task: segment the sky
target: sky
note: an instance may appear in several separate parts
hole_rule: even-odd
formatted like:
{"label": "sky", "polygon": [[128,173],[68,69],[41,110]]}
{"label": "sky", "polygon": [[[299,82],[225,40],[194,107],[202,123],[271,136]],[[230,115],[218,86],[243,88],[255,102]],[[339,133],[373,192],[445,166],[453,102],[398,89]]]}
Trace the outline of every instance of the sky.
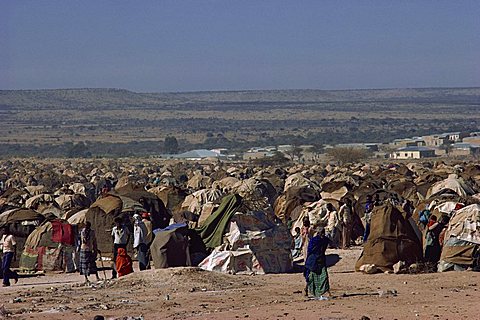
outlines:
{"label": "sky", "polygon": [[413,1],[383,0],[379,1],[275,0],[191,0],[124,1],[120,0],[42,1],[2,0],[0,4],[0,89],[22,89],[96,87],[121,88],[139,92],[234,90],[301,89],[409,88],[416,87],[467,87],[480,86],[480,1]]}

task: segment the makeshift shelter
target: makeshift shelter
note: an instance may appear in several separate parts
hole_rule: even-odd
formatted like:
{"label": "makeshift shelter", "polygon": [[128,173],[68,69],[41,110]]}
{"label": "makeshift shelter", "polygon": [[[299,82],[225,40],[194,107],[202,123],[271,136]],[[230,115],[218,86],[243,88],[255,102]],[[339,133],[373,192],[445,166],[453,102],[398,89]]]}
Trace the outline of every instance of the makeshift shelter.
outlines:
{"label": "makeshift shelter", "polygon": [[393,265],[400,261],[405,262],[407,266],[422,260],[422,244],[415,231],[416,225],[411,218],[409,220],[400,207],[395,206],[390,203],[386,204],[373,209],[371,221],[371,230],[367,241],[364,246],[362,253],[355,265],[355,270],[358,272],[363,265],[374,265],[379,269],[383,271],[393,271]]}
{"label": "makeshift shelter", "polygon": [[77,225],[84,226],[86,221],[86,213],[87,213],[89,209],[85,209],[77,212],[71,216],[67,219],[68,223],[72,224],[73,225]]}
{"label": "makeshift shelter", "polygon": [[414,200],[417,199],[418,195],[417,194],[417,190],[416,186],[412,181],[403,179],[394,179],[389,182],[387,188],[388,192],[394,192],[406,199]]}
{"label": "makeshift shelter", "polygon": [[69,186],[69,190],[72,190],[74,194],[79,194],[84,196],[87,197],[87,189],[85,185],[81,183],[77,182],[75,183],[74,183]]}
{"label": "makeshift shelter", "polygon": [[75,249],[74,245],[75,243],[74,238],[77,231],[72,225],[62,220],[55,220],[51,221],[46,221],[34,230],[27,238],[20,260],[20,268],[27,271],[63,271],[72,272],[76,269],[73,256]]}
{"label": "makeshift shelter", "polygon": [[[28,236],[34,231],[36,227],[42,223],[46,219],[43,215],[33,210],[25,208],[17,208],[10,210],[6,211],[0,214],[0,227],[9,226],[9,229],[12,234],[15,235],[17,243],[17,248],[22,249]],[[17,249],[17,258],[21,256],[21,251]],[[12,265],[16,266],[17,262]],[[0,230],[0,232],[0,238],[2,235]],[[15,260],[19,262],[19,259]]]}
{"label": "makeshift shelter", "polygon": [[35,186],[26,186],[24,189],[32,196],[39,195],[45,192],[45,186],[41,185],[37,185]]}
{"label": "makeshift shelter", "polygon": [[[98,249],[99,249],[104,257],[111,257],[113,248],[111,232],[114,223],[114,219],[119,216],[122,216],[123,202],[119,197],[112,195],[107,195],[106,197],[100,198],[94,203],[90,207],[84,214],[85,220],[91,222],[91,227],[96,233]],[[78,217],[81,215],[80,212]]]}
{"label": "makeshift shelter", "polygon": [[150,250],[155,268],[156,269],[185,266],[191,266],[190,254],[188,244],[188,226],[184,223],[171,225],[164,229],[155,230],[155,237],[150,247]]}
{"label": "makeshift shelter", "polygon": [[222,190],[226,192],[230,192],[233,191],[234,186],[238,183],[242,181],[234,177],[228,176],[221,179],[214,182],[213,181],[212,188],[217,188]]}
{"label": "makeshift shelter", "polygon": [[348,186],[345,182],[341,181],[334,181],[322,184],[322,190],[320,194],[323,200],[324,199],[330,199],[338,201],[340,201],[348,192],[349,191]]}
{"label": "makeshift shelter", "polygon": [[223,242],[223,236],[227,228],[231,218],[239,208],[242,202],[241,196],[235,194],[224,197],[218,209],[211,215],[206,219],[203,225],[196,230],[204,242],[207,248],[214,248],[220,246]]}
{"label": "makeshift shelter", "polygon": [[0,210],[6,210],[21,206],[24,204],[25,200],[28,196],[28,195],[27,191],[18,189],[16,188],[9,188],[2,193],[0,197]]}
{"label": "makeshift shelter", "polygon": [[290,271],[292,267],[291,246],[293,241],[285,225],[281,224],[277,224],[268,219],[268,215],[262,212],[255,212],[244,213],[238,212],[234,214],[230,222],[229,231],[226,235],[226,244],[216,248],[205,260],[200,263],[199,267],[211,271],[217,271],[227,273],[254,273],[258,274],[273,273],[282,273]]}
{"label": "makeshift shelter", "polygon": [[132,184],[128,184],[120,188],[116,189],[116,194],[123,197],[129,198],[138,202],[142,206],[144,210],[150,213],[153,229],[164,228],[168,226],[170,221],[171,215],[167,210],[164,204],[155,194],[148,192],[141,187]]}
{"label": "makeshift shelter", "polygon": [[25,203],[25,207],[35,209],[37,209],[42,206],[47,206],[51,204],[55,203],[55,199],[53,195],[47,194],[39,194],[34,196],[27,199]]}
{"label": "makeshift shelter", "polygon": [[[45,217],[39,213],[31,209],[23,208],[15,208],[17,209],[12,209],[4,212],[0,214],[0,227],[11,224],[26,222],[36,222],[37,225],[45,219]],[[24,224],[27,225],[27,223]]]}
{"label": "makeshift shelter", "polygon": [[453,192],[462,197],[469,196],[475,194],[475,192],[470,185],[467,184],[463,179],[464,178],[460,178],[455,174],[450,174],[447,179],[438,182],[433,185],[428,192],[427,195],[428,198],[439,194],[443,192]]}
{"label": "makeshift shelter", "polygon": [[208,188],[212,185],[213,181],[213,179],[209,177],[203,175],[197,172],[188,180],[187,185],[187,187],[196,190],[201,189]]}
{"label": "makeshift shelter", "polygon": [[181,206],[181,210],[186,210],[194,213],[200,216],[202,212],[205,205],[211,203],[216,204],[220,203],[224,195],[222,191],[218,189],[203,189],[197,191],[186,197]]}
{"label": "makeshift shelter", "polygon": [[454,212],[448,224],[445,234],[442,252],[438,268],[439,271],[460,270],[472,267],[477,269],[480,267],[479,263],[480,255],[480,204],[473,204]]}
{"label": "makeshift shelter", "polygon": [[309,187],[317,191],[320,191],[320,187],[314,182],[306,178],[300,173],[296,173],[287,177],[285,181],[284,188],[284,192],[293,187]]}
{"label": "makeshift shelter", "polygon": [[152,188],[147,191],[154,194],[161,199],[164,204],[169,210],[173,212],[186,198],[187,194],[184,190],[180,188],[175,186],[170,185],[168,186],[161,186]]}
{"label": "makeshift shelter", "polygon": [[314,202],[320,199],[319,193],[314,189],[313,189],[308,186],[303,187],[292,187],[288,189],[285,193],[279,196],[276,200],[274,205],[275,215],[280,219],[285,222],[287,221],[290,216],[294,221],[297,217],[292,216],[293,211],[298,207],[303,205],[306,202]]}
{"label": "makeshift shelter", "polygon": [[68,210],[74,208],[87,208],[91,205],[90,200],[83,195],[81,194],[64,194],[55,198],[55,201],[58,206],[63,210]]}

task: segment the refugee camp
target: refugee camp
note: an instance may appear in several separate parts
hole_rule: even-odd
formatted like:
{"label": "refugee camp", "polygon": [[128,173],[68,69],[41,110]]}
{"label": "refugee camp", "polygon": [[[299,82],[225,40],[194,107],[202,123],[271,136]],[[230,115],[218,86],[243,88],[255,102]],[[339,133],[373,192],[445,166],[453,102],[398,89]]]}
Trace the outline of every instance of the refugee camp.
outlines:
{"label": "refugee camp", "polygon": [[[314,165],[294,164],[288,167],[254,166],[244,163],[163,161],[148,159],[141,162],[128,159],[113,161],[57,160],[55,161],[23,160],[1,162],[2,178],[0,226],[3,240],[3,286],[13,288],[28,282],[28,293],[21,289],[14,292],[19,314],[39,313],[43,305],[61,313],[53,293],[51,301],[31,298],[44,290],[66,290],[61,296],[80,293],[114,291],[125,300],[138,299],[145,287],[169,287],[168,297],[150,297],[153,303],[166,303],[175,297],[176,286],[168,282],[184,281],[180,286],[189,286],[187,294],[215,292],[217,287],[235,291],[238,280],[249,286],[262,276],[284,277],[300,290],[289,293],[297,299],[335,301],[359,294],[393,300],[406,293],[397,288],[410,277],[433,277],[440,283],[450,273],[465,273],[471,295],[475,296],[480,254],[480,164],[462,162],[363,163],[344,165]],[[338,267],[348,277],[350,272],[358,274],[357,286],[341,289],[330,270]],[[375,275],[389,278],[394,286],[366,291],[358,281],[369,283]],[[88,311],[101,313],[118,307],[111,304],[91,303]],[[42,283],[53,281],[58,277],[63,287],[46,289]],[[264,290],[257,282],[252,284],[259,295]],[[82,308],[72,309],[65,304],[66,311],[82,312]]]}
{"label": "refugee camp", "polygon": [[480,319],[480,0],[367,1],[295,0],[228,1],[224,0],[42,0],[2,0],[0,10],[0,320],[461,320]]}

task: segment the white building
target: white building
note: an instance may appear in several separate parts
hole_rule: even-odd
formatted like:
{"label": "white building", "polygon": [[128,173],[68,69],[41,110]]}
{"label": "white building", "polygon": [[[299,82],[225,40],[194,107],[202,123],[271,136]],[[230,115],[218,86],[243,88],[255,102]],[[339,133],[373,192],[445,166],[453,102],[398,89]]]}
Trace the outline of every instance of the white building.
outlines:
{"label": "white building", "polygon": [[435,155],[435,150],[433,149],[421,146],[412,146],[408,147],[400,148],[391,154],[391,158],[396,159],[419,159],[423,158],[434,157]]}

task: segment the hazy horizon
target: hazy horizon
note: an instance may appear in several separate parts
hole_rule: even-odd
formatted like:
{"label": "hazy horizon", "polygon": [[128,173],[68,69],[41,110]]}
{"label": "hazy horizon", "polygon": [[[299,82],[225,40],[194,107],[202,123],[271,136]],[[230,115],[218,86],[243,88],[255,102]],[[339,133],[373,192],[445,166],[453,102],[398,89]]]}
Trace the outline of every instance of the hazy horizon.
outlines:
{"label": "hazy horizon", "polygon": [[349,1],[254,1],[233,2],[223,1],[146,1],[139,3],[124,1],[7,1],[0,2],[0,90],[68,89],[73,88],[115,88],[138,92],[186,92],[264,90],[339,90],[480,87],[480,3],[476,1],[452,2],[448,1],[396,2],[374,1],[363,2]]}
{"label": "hazy horizon", "polygon": [[461,87],[405,87],[387,88],[389,87],[381,88],[366,88],[328,89],[306,88],[290,88],[274,89],[276,88],[268,89],[244,89],[210,90],[195,90],[173,91],[150,91],[134,90],[125,88],[105,87],[75,87],[53,88],[34,88],[12,89],[4,89],[0,88],[0,91],[22,91],[63,90],[124,90],[135,93],[146,93],[144,94],[153,93],[151,94],[160,93],[197,93],[220,92],[234,92],[257,91],[346,91],[391,90],[407,90],[450,89],[478,89],[480,86],[465,86]]}

